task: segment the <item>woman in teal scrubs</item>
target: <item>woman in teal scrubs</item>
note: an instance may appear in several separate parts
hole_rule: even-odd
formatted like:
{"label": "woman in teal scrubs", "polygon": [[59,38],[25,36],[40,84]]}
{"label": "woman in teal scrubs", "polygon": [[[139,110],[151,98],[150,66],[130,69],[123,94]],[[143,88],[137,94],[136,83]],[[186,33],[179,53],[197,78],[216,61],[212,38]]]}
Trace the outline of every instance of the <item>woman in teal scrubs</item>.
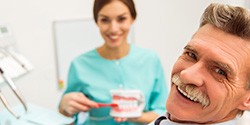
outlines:
{"label": "woman in teal scrubs", "polygon": [[[62,114],[70,117],[73,116],[76,118],[76,124],[78,119],[77,115],[81,112],[88,112],[89,115],[83,125],[142,125],[150,122],[161,114],[165,112],[165,103],[168,93],[166,85],[165,78],[162,66],[158,57],[155,53],[147,49],[141,48],[133,44],[129,44],[127,37],[131,26],[134,22],[136,18],[136,12],[133,0],[94,0],[94,18],[96,23],[105,42],[101,46],[83,54],[73,60],[70,67],[68,77],[68,83],[67,88],[63,95],[59,106],[59,110]],[[144,94],[145,100],[145,106],[142,114],[140,117],[132,118],[115,118],[110,116],[111,107],[99,107],[97,103],[108,103],[112,102],[112,98],[110,94],[110,90],[120,89],[122,87],[124,89],[139,90]]]}

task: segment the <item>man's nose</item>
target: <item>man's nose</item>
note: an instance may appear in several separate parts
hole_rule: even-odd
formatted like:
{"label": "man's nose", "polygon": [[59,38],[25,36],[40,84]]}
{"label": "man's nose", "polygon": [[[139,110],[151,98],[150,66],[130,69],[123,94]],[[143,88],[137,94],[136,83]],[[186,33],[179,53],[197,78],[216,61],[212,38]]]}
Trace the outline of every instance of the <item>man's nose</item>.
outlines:
{"label": "man's nose", "polygon": [[198,63],[198,62],[186,68],[180,72],[180,78],[181,78],[183,83],[188,84],[193,84],[197,86],[202,86],[204,84],[204,80],[206,72],[204,65],[202,63]]}

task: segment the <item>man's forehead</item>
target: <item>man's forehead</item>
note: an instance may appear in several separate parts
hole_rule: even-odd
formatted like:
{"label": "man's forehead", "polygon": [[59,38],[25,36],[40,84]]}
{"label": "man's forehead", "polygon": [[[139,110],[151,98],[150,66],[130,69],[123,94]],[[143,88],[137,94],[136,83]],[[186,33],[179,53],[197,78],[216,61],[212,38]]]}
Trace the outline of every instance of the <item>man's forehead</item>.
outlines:
{"label": "man's forehead", "polygon": [[247,48],[249,52],[250,50],[250,39],[244,39],[236,35],[231,34],[221,30],[210,24],[207,24],[199,28],[195,34],[194,33],[190,42],[194,41],[209,42],[213,44],[220,45],[220,44],[217,43],[222,43],[221,45],[223,45],[229,48],[236,49],[236,48],[238,45],[239,49],[238,47],[237,49],[242,50],[243,48],[245,52]]}

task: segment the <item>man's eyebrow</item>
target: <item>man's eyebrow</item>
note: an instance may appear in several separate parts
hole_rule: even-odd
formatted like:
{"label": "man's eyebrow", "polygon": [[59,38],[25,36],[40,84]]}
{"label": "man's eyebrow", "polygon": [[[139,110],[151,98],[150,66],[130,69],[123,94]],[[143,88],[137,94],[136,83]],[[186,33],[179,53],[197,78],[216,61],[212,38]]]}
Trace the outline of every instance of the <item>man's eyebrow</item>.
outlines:
{"label": "man's eyebrow", "polygon": [[214,61],[212,62],[215,63],[217,65],[218,65],[223,68],[230,74],[231,74],[232,70],[232,69],[229,65],[222,62],[218,62]]}
{"label": "man's eyebrow", "polygon": [[190,51],[191,51],[196,54],[198,53],[192,46],[188,45],[187,45],[183,48]]}

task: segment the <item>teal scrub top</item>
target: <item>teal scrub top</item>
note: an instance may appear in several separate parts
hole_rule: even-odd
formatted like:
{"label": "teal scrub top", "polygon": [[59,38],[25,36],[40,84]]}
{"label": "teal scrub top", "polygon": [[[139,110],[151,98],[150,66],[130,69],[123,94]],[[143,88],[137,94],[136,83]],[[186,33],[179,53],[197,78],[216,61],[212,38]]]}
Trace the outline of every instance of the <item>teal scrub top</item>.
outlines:
{"label": "teal scrub top", "polygon": [[[149,111],[153,111],[158,114],[162,114],[166,111],[165,104],[168,94],[168,90],[166,86],[165,78],[162,66],[158,57],[155,53],[147,49],[141,48],[131,44],[129,54],[121,59],[115,60],[108,60],[100,56],[96,49],[90,51],[79,56],[72,61],[71,64],[68,75],[68,83],[67,88],[64,94],[71,92],[81,92],[90,99],[97,102],[104,103],[108,103],[112,102],[112,98],[109,90],[124,88],[122,89],[138,89],[142,91],[144,95],[146,104],[144,110],[145,112]],[[138,123],[126,122],[119,123],[115,122],[113,118],[109,115],[111,108],[109,107],[104,107],[103,108],[93,109],[89,110],[89,116],[86,121],[83,125],[143,125]]]}

